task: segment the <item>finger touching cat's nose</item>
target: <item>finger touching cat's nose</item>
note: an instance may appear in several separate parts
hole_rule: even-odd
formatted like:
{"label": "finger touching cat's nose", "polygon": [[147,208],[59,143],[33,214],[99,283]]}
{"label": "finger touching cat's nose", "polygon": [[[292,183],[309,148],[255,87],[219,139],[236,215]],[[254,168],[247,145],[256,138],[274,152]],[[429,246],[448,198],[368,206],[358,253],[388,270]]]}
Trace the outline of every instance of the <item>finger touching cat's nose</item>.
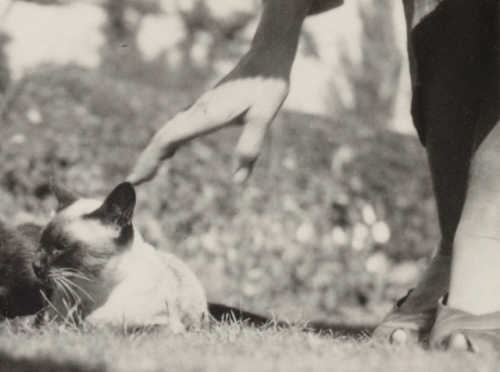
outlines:
{"label": "finger touching cat's nose", "polygon": [[132,185],[137,186],[142,183],[146,182],[152,179],[156,174],[160,165],[160,157],[154,151],[150,151],[147,148],[141,156],[140,156],[131,173],[128,177],[126,181],[131,183]]}

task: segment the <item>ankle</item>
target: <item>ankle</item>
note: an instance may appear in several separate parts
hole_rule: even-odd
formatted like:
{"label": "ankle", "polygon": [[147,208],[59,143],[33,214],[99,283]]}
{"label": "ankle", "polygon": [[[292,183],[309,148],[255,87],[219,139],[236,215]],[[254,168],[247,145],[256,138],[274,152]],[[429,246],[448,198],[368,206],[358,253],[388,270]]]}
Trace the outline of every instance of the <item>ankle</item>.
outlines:
{"label": "ankle", "polygon": [[457,235],[455,242],[448,304],[452,307],[477,315],[500,311],[500,296],[497,294],[500,289],[500,270],[498,270],[498,264],[500,261],[500,240],[494,236],[488,236],[482,235],[482,232],[471,234],[465,234]]}
{"label": "ankle", "polygon": [[454,252],[457,247],[474,245],[478,243],[490,240],[493,245],[496,240],[500,246],[500,229],[498,228],[500,225],[500,212],[496,206],[482,206],[478,203],[474,204],[471,201],[472,206],[466,205],[462,214],[462,217],[456,231],[453,241],[453,246]]}

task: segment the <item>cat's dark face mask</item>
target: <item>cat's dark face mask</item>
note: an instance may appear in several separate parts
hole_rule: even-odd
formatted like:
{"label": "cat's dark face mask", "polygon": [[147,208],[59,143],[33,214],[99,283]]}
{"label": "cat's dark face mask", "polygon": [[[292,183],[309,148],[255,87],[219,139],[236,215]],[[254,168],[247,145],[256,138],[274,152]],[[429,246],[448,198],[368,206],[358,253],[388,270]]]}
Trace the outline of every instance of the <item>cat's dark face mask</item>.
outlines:
{"label": "cat's dark face mask", "polygon": [[52,187],[59,202],[58,211],[54,218],[43,231],[40,242],[40,248],[33,266],[36,274],[51,286],[55,276],[69,275],[78,275],[98,280],[101,272],[110,259],[118,254],[129,246],[133,239],[133,228],[131,220],[135,204],[135,191],[129,183],[122,183],[113,190],[103,203],[95,205],[96,201],[81,198],[63,186],[52,181]]}

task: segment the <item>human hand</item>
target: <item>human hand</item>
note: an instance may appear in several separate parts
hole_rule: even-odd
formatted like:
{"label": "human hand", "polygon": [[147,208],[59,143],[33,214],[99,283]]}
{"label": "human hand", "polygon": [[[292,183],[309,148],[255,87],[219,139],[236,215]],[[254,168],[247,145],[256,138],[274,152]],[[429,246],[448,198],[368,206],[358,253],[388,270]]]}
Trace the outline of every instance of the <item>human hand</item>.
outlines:
{"label": "human hand", "polygon": [[[315,0],[268,0],[263,3],[263,13],[250,50],[231,73],[224,78],[217,86],[203,95],[187,110],[174,117],[160,129],[140,156],[127,180],[136,186],[154,177],[162,161],[172,156],[179,147],[190,140],[202,135],[216,131],[231,124],[238,123],[244,125],[243,131],[236,148],[236,169],[233,179],[235,183],[242,183],[248,178],[260,151],[266,132],[288,94],[290,72],[295,55],[303,21],[310,11],[315,12],[320,10],[315,8]],[[329,0],[337,5],[341,4],[341,0]]]}
{"label": "human hand", "polygon": [[165,124],[155,135],[140,156],[127,180],[133,184],[138,185],[151,179],[155,176],[162,161],[171,157],[179,147],[192,139],[218,130],[232,124],[244,124],[243,130],[235,151],[236,159],[236,166],[233,181],[238,184],[243,183],[249,176],[262,146],[266,132],[288,94],[289,81],[287,76],[276,74],[269,76],[259,73],[263,70],[252,56],[247,55],[233,71],[218,85],[204,94],[186,111],[180,113]]}

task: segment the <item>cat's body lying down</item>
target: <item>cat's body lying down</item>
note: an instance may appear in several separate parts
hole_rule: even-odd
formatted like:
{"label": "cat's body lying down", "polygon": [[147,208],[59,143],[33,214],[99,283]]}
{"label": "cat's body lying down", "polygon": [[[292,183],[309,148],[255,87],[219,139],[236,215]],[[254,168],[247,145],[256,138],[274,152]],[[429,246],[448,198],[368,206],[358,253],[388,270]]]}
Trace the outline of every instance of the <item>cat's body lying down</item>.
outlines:
{"label": "cat's body lying down", "polygon": [[48,313],[53,317],[75,316],[95,325],[123,325],[138,326],[165,325],[175,334],[194,326],[199,326],[207,317],[207,302],[203,288],[194,274],[178,259],[170,254],[158,251],[144,241],[131,222],[135,201],[135,191],[129,183],[123,183],[115,188],[104,202],[80,198],[61,185],[53,187],[59,201],[58,212],[42,232],[39,251],[34,265],[36,274],[54,289]]}
{"label": "cat's body lying down", "polygon": [[[160,261],[170,273],[165,278],[173,275],[177,278],[166,285],[174,283],[175,291],[183,291],[180,304],[181,312],[177,317],[183,326],[198,323],[198,315],[206,311],[205,297],[202,289],[192,272],[177,258],[167,253],[158,251],[153,255],[151,245],[142,252],[149,252],[142,256],[138,250],[141,261],[147,262],[148,258],[155,262],[152,266],[140,264],[135,267],[149,268],[147,274],[138,269],[133,276],[129,276],[134,285],[127,289],[127,282],[118,279],[112,280],[110,276],[104,278],[107,285],[99,285],[94,277],[103,268],[99,261],[106,261],[106,256],[93,259],[83,254],[64,264],[64,259],[73,256],[69,252],[63,253],[65,246],[52,246],[59,249],[60,253],[51,254],[51,248],[47,247],[38,253],[38,260],[32,265],[36,252],[39,248],[42,233],[45,229],[44,245],[65,244],[60,238],[50,239],[55,234],[58,224],[63,232],[68,226],[64,228],[57,222],[52,223],[52,227],[30,224],[11,226],[0,220],[0,319],[42,314],[46,306],[44,298],[53,303],[55,308],[47,308],[50,314],[57,317],[66,316],[69,308],[85,311],[87,319],[93,322],[103,321],[106,315],[104,311],[91,317],[98,307],[109,310],[108,321],[123,323],[123,318],[118,319],[119,312],[111,311],[115,305],[123,301],[130,309],[135,308],[140,316],[135,317],[135,322],[148,323],[164,322],[170,314],[172,300],[167,300],[164,307],[159,305],[162,296],[158,295],[157,305],[149,306],[148,301],[140,298],[145,294],[133,293],[139,289],[139,284],[146,286],[144,279],[155,277],[149,269],[157,266]],[[208,318],[218,321],[240,321],[250,326],[285,325],[272,319],[221,304],[208,303]],[[56,186],[54,190],[60,202],[59,215],[79,198],[67,190]],[[52,293],[55,278],[48,278],[51,261],[53,270],[57,268],[57,262],[63,263],[58,269],[60,276],[67,276],[59,280],[70,279],[73,284],[59,284],[59,290]],[[116,287],[119,280],[123,289],[115,293],[123,295],[115,297],[103,307],[106,297],[110,301],[109,290]],[[117,260],[111,261],[124,270],[127,259],[132,266],[135,253],[126,254],[120,264]],[[72,291],[80,298],[85,307],[77,306]],[[87,268],[96,267],[89,273],[78,265],[78,261]],[[96,240],[100,239],[98,235],[90,233],[86,235]],[[37,268],[38,273],[44,280],[39,279],[35,274],[33,266]],[[93,302],[85,292],[93,292]],[[150,289],[159,284],[150,282]],[[139,234],[133,231],[133,236],[138,238]],[[186,291],[186,286],[195,290]],[[142,311],[141,306],[149,311]],[[151,311],[156,306],[158,311]],[[61,271],[62,266],[68,270]],[[77,289],[75,285],[84,290]]]}
{"label": "cat's body lying down", "polygon": [[[50,290],[34,273],[32,265],[44,226],[31,224],[25,224],[17,226],[11,226],[0,219],[0,318],[14,318],[22,316],[30,316],[41,313],[45,307],[44,296],[52,302],[62,301],[62,297],[55,301],[50,294]],[[209,318],[218,321],[240,321],[251,326],[259,327],[268,324],[276,325],[276,321],[271,319],[236,308],[220,304],[208,303]],[[162,256],[171,256],[166,253],[158,252]],[[173,257],[172,261],[177,258]]]}
{"label": "cat's body lying down", "polygon": [[[268,325],[286,328],[289,324],[221,304],[208,303],[208,309],[203,289],[193,273],[179,260],[170,254],[158,251],[144,242],[131,223],[135,194],[130,185],[120,185],[107,199],[104,203],[80,198],[62,187],[53,186],[60,203],[58,212],[52,221],[45,227],[30,224],[11,228],[0,221],[0,318],[39,314],[44,310],[44,296],[54,305],[47,310],[52,317],[80,319],[99,325],[139,326],[164,325],[175,333],[203,323],[204,319],[220,321],[238,321],[251,326],[261,327]],[[342,335],[365,335],[369,327],[351,327],[343,325],[316,323],[309,323],[305,331],[323,332],[327,331]],[[32,268],[34,253],[38,249],[38,257]],[[34,272],[33,267],[43,280],[38,279]]]}

